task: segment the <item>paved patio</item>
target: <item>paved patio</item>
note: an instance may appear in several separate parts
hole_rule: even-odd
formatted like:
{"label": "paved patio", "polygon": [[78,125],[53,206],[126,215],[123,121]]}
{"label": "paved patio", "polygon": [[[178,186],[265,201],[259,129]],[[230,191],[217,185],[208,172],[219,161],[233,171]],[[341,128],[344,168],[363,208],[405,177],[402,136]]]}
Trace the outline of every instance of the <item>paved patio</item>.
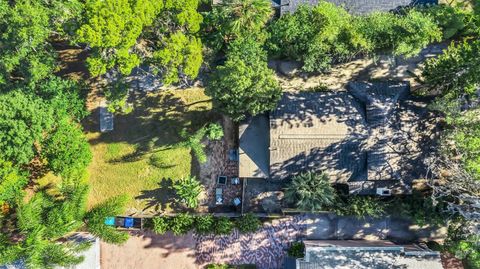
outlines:
{"label": "paved patio", "polygon": [[260,269],[273,269],[282,268],[285,255],[285,251],[288,247],[289,242],[293,241],[302,236],[306,228],[302,216],[296,216],[279,220],[275,220],[270,223],[265,224],[258,232],[249,234],[239,234],[236,230],[232,235],[226,236],[200,236],[196,237],[197,241],[196,250],[196,263],[202,266],[211,263],[226,263],[238,265],[241,264],[254,264]]}

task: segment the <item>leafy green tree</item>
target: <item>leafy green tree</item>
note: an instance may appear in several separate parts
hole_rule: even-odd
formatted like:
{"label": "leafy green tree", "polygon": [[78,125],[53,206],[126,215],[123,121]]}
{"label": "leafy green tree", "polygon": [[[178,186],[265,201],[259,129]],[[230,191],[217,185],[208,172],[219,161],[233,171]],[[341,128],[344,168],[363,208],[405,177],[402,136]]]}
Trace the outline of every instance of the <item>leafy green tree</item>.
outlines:
{"label": "leafy green tree", "polygon": [[28,0],[12,1],[0,0],[0,27],[2,34],[0,37],[1,50],[0,51],[0,84],[6,84],[19,83],[32,85],[50,75],[55,70],[55,56],[49,39],[54,33],[58,36],[62,36],[66,27],[72,19],[76,18],[80,12],[82,7],[81,3],[77,0],[63,1],[48,1]]}
{"label": "leafy green tree", "polygon": [[110,198],[103,202],[97,205],[87,212],[85,216],[86,225],[89,232],[96,236],[97,236],[107,243],[122,244],[128,240],[128,233],[122,232],[117,230],[114,227],[108,226],[104,223],[106,218],[118,215],[123,213],[128,197],[124,195],[121,195]]}
{"label": "leafy green tree", "polygon": [[4,203],[13,204],[23,196],[23,190],[26,186],[28,182],[27,178],[17,167],[13,166],[11,162],[0,160],[0,205],[3,205]]}
{"label": "leafy green tree", "polygon": [[432,17],[415,9],[410,9],[404,14],[397,14],[382,12],[373,14],[363,18],[359,18],[359,28],[361,32],[372,45],[375,50],[391,50],[394,55],[402,55],[408,57],[416,55],[424,48],[428,45],[434,42],[441,41],[442,37],[442,32],[440,28]]}
{"label": "leafy green tree", "polygon": [[279,20],[272,24],[270,28],[270,38],[268,45],[272,54],[291,58],[297,60],[303,61],[304,65],[303,69],[309,72],[327,70],[333,62],[345,61],[362,52],[367,52],[371,49],[371,45],[368,41],[359,31],[358,26],[354,22],[354,17],[344,9],[328,2],[322,1],[315,7],[301,6],[294,14],[282,16]]}
{"label": "leafy green tree", "polygon": [[66,176],[84,171],[92,159],[92,154],[88,143],[81,129],[73,123],[66,120],[61,120],[52,133],[48,135],[43,144],[44,148],[41,153],[48,161],[48,166],[52,171],[61,175]]}
{"label": "leafy green tree", "polygon": [[333,206],[337,200],[337,196],[335,190],[331,185],[329,177],[324,173],[305,172],[307,173],[302,173],[294,177],[285,190],[285,198],[288,203],[293,203],[298,209],[309,211],[318,211],[327,209]]}
{"label": "leafy green tree", "polygon": [[167,231],[169,227],[169,223],[167,218],[163,217],[154,217],[153,219],[152,217],[153,226],[152,230],[157,234],[165,234]]}
{"label": "leafy green tree", "polygon": [[443,38],[448,39],[453,37],[464,33],[467,27],[469,18],[469,14],[464,10],[459,7],[447,5],[435,5],[427,7],[423,11],[434,19],[435,23],[442,29],[443,33]]}
{"label": "leafy green tree", "polygon": [[267,43],[267,47],[272,55],[300,61],[304,63],[303,69],[308,72],[328,70],[332,64],[348,60],[358,55],[367,55],[372,52],[391,51],[396,55],[402,55],[408,57],[416,55],[428,44],[442,40],[442,31],[432,16],[415,9],[411,9],[400,14],[381,12],[377,12],[367,16],[357,16],[351,15],[343,8],[322,0],[316,7],[302,6],[295,13],[283,16],[269,27],[270,37]]}
{"label": "leafy green tree", "polygon": [[427,60],[422,76],[423,75],[426,85],[433,91],[439,92],[446,101],[454,101],[463,96],[470,97],[474,96],[476,90],[480,82],[480,80],[477,74],[480,72],[480,41],[476,40],[472,42],[465,42],[458,44],[452,44],[443,54],[436,58]]}
{"label": "leafy green tree", "polygon": [[228,58],[224,65],[219,66],[207,85],[206,93],[211,96],[216,107],[236,121],[242,120],[248,115],[256,115],[274,109],[281,96],[281,89],[278,82],[274,77],[274,72],[268,68],[265,58],[264,51],[257,45],[252,45],[253,39],[242,39],[233,43],[227,53]]}
{"label": "leafy green tree", "polygon": [[67,79],[54,76],[50,76],[36,85],[35,87],[30,87],[22,90],[25,91],[30,92],[40,97],[51,106],[57,116],[60,117],[66,115],[77,121],[84,119],[89,113],[86,109],[85,98],[83,94],[84,88],[80,83]]}
{"label": "leafy green tree", "polygon": [[187,213],[180,213],[172,218],[170,221],[170,228],[174,235],[183,235],[189,232],[192,227],[193,227],[194,221],[194,217],[190,215]]}
{"label": "leafy green tree", "polygon": [[194,36],[186,36],[182,31],[177,31],[169,36],[168,38],[163,39],[163,47],[153,53],[153,63],[159,65],[163,74],[163,79],[165,84],[170,84],[178,82],[181,76],[185,76],[190,79],[194,79],[198,76],[199,70],[203,61],[202,50],[202,44],[200,39]]}
{"label": "leafy green tree", "polygon": [[180,201],[190,208],[197,208],[198,204],[199,197],[203,189],[201,183],[197,180],[195,176],[188,176],[190,177],[185,177],[181,179],[174,182],[173,187],[180,199]]}
{"label": "leafy green tree", "polygon": [[226,235],[231,234],[234,228],[234,224],[228,217],[220,216],[222,217],[217,217],[215,221],[215,234],[220,235]]}
{"label": "leafy green tree", "polygon": [[203,216],[197,216],[195,219],[195,231],[199,234],[206,234],[214,232],[215,225],[214,227],[215,220],[213,216],[211,215],[205,215]]}
{"label": "leafy green tree", "polygon": [[162,74],[164,83],[169,84],[181,82],[183,80],[191,80],[197,77],[203,61],[202,48],[202,43],[197,34],[203,19],[202,15],[197,10],[200,3],[198,0],[167,0],[161,14],[156,17],[152,27],[149,27],[143,35],[153,53],[152,57],[148,61],[152,66]]}
{"label": "leafy green tree", "polygon": [[163,8],[163,1],[145,0],[137,0],[133,1],[123,0],[87,0],[85,4],[85,11],[83,24],[76,32],[78,42],[85,43],[94,51],[87,61],[88,67],[92,76],[97,76],[106,73],[109,69],[116,68],[124,75],[128,75],[134,67],[140,65],[140,59],[138,55],[132,52],[133,48],[145,27],[152,25],[154,19]]}
{"label": "leafy green tree", "polygon": [[44,133],[51,131],[55,119],[53,113],[53,109],[41,100],[17,90],[6,93],[0,95],[0,123],[0,148],[3,158],[16,164],[25,164],[31,161],[33,157],[37,154],[37,149],[35,145],[42,142]]}
{"label": "leafy green tree", "polygon": [[255,38],[257,42],[262,43],[266,37],[263,28],[273,15],[273,11],[270,0],[224,0],[218,5],[214,6],[212,11],[207,15],[206,22],[206,26],[208,30],[207,37],[210,46],[216,50],[221,50],[225,49],[227,44],[236,39],[248,37]]}
{"label": "leafy green tree", "polygon": [[247,213],[236,220],[236,226],[238,230],[242,233],[251,233],[257,231],[261,226],[261,222],[258,217],[251,213]]}

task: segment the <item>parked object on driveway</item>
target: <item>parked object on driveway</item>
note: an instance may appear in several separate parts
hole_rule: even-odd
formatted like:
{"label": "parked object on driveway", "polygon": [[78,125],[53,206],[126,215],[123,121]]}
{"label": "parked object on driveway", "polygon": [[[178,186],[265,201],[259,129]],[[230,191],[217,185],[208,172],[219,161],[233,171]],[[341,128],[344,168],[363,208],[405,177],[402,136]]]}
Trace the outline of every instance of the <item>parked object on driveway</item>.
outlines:
{"label": "parked object on driveway", "polygon": [[216,205],[222,205],[223,203],[223,189],[221,188],[216,188],[215,193],[215,201]]}
{"label": "parked object on driveway", "polygon": [[235,206],[239,206],[241,203],[241,199],[237,197],[233,199],[233,203]]}

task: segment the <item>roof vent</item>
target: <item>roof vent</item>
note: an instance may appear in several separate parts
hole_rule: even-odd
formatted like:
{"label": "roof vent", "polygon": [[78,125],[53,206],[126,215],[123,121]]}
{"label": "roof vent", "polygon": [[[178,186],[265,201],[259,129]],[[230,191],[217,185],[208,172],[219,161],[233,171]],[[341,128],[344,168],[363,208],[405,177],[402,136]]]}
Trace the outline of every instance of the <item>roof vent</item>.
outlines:
{"label": "roof vent", "polygon": [[391,190],[387,188],[377,188],[376,190],[376,194],[380,196],[391,196],[392,194]]}

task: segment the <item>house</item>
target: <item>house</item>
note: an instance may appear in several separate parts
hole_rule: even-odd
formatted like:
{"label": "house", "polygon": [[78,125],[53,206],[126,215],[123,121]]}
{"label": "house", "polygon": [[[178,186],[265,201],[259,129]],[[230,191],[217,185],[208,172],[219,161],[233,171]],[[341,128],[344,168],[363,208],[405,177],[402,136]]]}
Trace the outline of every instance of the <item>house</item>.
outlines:
{"label": "house", "polygon": [[284,93],[275,110],[267,114],[253,117],[239,125],[239,176],[248,179],[268,179],[274,181],[283,181],[305,171],[320,171],[328,173],[333,184],[342,184],[347,186],[351,194],[373,195],[410,194],[413,179],[420,176],[421,162],[415,163],[421,153],[421,142],[413,137],[416,124],[420,124],[421,110],[416,107],[410,99],[409,84],[402,82],[351,82],[345,91]]}
{"label": "house", "polygon": [[424,246],[414,244],[406,245],[397,245],[389,241],[384,240],[376,241],[352,240],[320,240],[318,241],[304,241],[305,245],[305,257],[300,259],[287,258],[283,268],[287,269],[340,268],[373,269],[393,268],[412,269],[422,268],[435,269],[443,269],[439,252],[433,251]]}
{"label": "house", "polygon": [[[397,9],[401,7],[416,5],[438,4],[438,0],[326,0],[339,6],[343,6],[346,10],[353,14],[362,15],[370,13],[376,11],[389,11]],[[313,6],[318,4],[321,0],[281,0],[280,7],[280,14],[283,15],[289,13],[293,13],[297,10],[299,6],[304,5],[309,5]]]}

